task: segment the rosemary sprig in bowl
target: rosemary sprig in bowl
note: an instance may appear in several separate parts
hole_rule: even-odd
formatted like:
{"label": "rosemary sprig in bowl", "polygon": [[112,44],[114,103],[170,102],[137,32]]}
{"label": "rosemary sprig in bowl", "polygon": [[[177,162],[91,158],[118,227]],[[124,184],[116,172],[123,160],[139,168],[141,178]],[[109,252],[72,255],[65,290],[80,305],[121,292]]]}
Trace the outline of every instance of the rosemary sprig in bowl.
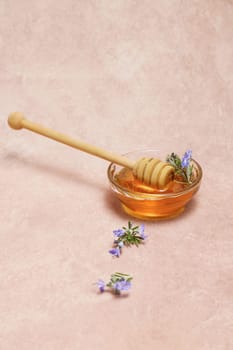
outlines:
{"label": "rosemary sprig in bowl", "polygon": [[179,181],[190,183],[192,183],[193,167],[191,163],[192,152],[193,151],[189,150],[184,153],[182,159],[175,153],[173,152],[169,155],[167,156],[166,161],[175,168],[175,179]]}

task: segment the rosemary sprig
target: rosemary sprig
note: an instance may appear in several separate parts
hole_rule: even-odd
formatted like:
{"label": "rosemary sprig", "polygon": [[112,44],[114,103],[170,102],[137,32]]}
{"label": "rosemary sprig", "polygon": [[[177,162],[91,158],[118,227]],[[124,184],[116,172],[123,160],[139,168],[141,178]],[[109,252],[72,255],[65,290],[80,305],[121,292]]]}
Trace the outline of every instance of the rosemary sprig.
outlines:
{"label": "rosemary sprig", "polygon": [[139,226],[133,226],[133,225],[129,220],[128,225],[128,227],[123,226],[122,229],[118,229],[113,231],[114,237],[115,237],[113,245],[113,248],[108,252],[111,254],[115,257],[119,257],[121,253],[121,250],[123,246],[128,246],[135,245],[138,247],[147,237],[144,232],[145,228],[144,224],[143,224]]}
{"label": "rosemary sprig", "polygon": [[185,182],[190,183],[192,182],[193,165],[190,164],[191,159],[192,155],[192,150],[187,150],[189,151],[186,151],[182,158],[182,160],[179,156],[173,152],[169,155],[167,156],[166,161],[167,162],[175,168],[175,178],[180,179]]}
{"label": "rosemary sprig", "polygon": [[128,291],[131,287],[131,282],[133,278],[133,277],[127,274],[118,272],[116,272],[110,276],[110,279],[108,283],[105,283],[103,280],[99,279],[96,283],[100,291],[100,292],[104,292],[106,287],[110,288],[111,291],[116,294],[120,294],[123,291]]}

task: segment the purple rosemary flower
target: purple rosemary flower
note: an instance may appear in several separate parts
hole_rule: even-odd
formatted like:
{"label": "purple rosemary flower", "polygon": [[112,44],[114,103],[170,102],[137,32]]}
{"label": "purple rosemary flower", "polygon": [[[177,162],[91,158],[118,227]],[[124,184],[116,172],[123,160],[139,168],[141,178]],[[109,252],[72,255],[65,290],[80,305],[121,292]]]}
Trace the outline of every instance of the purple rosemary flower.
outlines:
{"label": "purple rosemary flower", "polygon": [[99,279],[96,283],[101,293],[104,292],[105,288],[105,282],[103,280]]}
{"label": "purple rosemary flower", "polygon": [[113,257],[119,257],[120,255],[120,250],[117,246],[116,248],[114,248],[110,250],[109,251],[110,255],[111,253]]}
{"label": "purple rosemary flower", "polygon": [[122,291],[126,291],[130,289],[131,287],[131,282],[123,279],[124,280],[118,281],[113,285],[113,289],[117,291],[118,292]]}
{"label": "purple rosemary flower", "polygon": [[115,237],[122,237],[120,236],[124,235],[124,230],[122,229],[118,229],[113,231]]}
{"label": "purple rosemary flower", "polygon": [[139,228],[139,231],[140,237],[144,240],[149,236],[145,235],[144,229],[145,231],[145,226],[143,223]]}
{"label": "purple rosemary flower", "polygon": [[181,164],[182,168],[187,168],[189,166],[190,160],[192,156],[192,150],[187,150],[189,151],[186,151],[182,159],[182,160]]}

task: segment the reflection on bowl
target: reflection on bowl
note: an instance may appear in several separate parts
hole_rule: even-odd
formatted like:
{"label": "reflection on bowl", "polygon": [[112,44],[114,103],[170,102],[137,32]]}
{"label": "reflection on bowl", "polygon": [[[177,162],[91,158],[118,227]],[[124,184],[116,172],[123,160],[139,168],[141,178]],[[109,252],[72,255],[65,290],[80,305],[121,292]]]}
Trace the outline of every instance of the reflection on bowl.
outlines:
{"label": "reflection on bowl", "polygon": [[[192,158],[191,163],[193,166],[193,179],[191,184],[178,181],[172,181],[168,188],[164,190],[159,190],[146,185],[135,179],[131,170],[112,163],[108,166],[108,176],[113,193],[120,201],[123,209],[126,213],[137,218],[151,220],[171,218],[176,216],[183,212],[185,206],[192,198],[198,190],[200,186],[202,175],[202,170],[199,164]],[[144,156],[145,157],[158,157],[158,150],[147,150],[145,151],[137,151],[125,154],[126,157],[137,160]]]}

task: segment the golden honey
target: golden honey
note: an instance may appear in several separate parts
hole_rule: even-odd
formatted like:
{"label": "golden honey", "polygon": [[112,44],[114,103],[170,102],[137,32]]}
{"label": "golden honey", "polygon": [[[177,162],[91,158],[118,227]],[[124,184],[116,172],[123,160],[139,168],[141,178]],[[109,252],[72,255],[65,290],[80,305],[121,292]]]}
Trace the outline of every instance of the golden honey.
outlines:
{"label": "golden honey", "polygon": [[143,219],[150,219],[154,220],[174,217],[178,215],[183,211],[185,206],[197,191],[199,187],[202,173],[199,165],[193,160],[194,172],[193,180],[191,184],[178,181],[177,179],[173,180],[165,190],[160,190],[156,188],[146,185],[134,177],[132,170],[125,168],[121,168],[113,164],[109,168],[108,175],[111,182],[111,186],[114,193],[120,201],[123,208],[126,213],[132,216]]}

